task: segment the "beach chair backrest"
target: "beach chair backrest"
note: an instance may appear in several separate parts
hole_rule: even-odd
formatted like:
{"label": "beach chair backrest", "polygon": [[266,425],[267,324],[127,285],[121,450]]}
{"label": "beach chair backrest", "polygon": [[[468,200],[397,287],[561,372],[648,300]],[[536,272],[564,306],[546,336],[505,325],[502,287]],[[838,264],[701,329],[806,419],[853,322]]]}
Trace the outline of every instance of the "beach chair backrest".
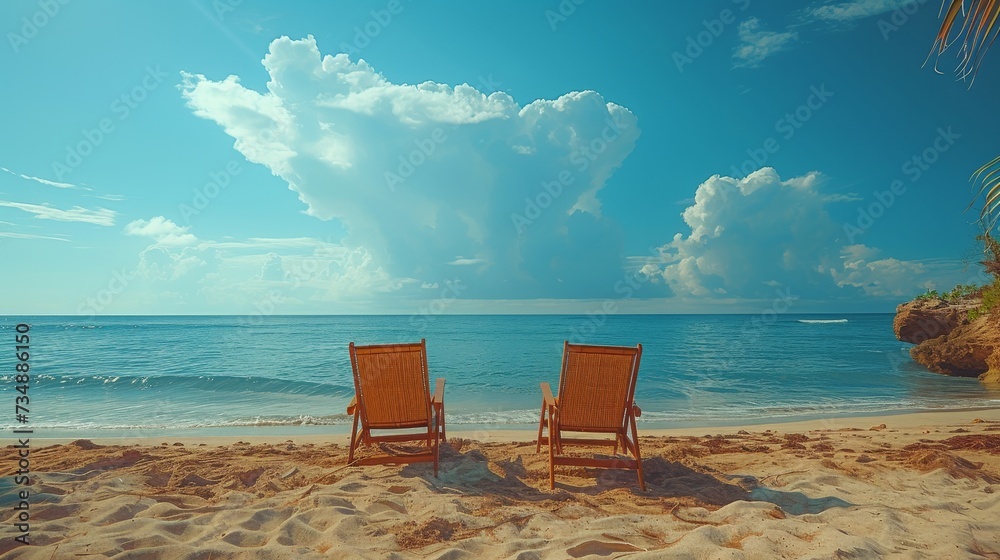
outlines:
{"label": "beach chair backrest", "polygon": [[356,391],[363,420],[372,428],[397,428],[427,425],[432,416],[425,340],[419,343],[355,346],[352,342],[349,347]]}
{"label": "beach chair backrest", "polygon": [[641,345],[630,347],[577,345],[566,342],[564,346],[563,362],[558,393],[558,404],[560,423],[564,429],[607,430],[619,429],[624,425],[626,408],[632,404],[641,354]]}

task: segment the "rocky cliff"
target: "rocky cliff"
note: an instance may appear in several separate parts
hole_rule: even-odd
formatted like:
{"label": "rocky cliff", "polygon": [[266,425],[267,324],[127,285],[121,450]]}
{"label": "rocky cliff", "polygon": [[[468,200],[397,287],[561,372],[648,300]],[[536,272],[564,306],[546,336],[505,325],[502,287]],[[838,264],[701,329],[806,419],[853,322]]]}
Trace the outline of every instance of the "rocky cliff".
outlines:
{"label": "rocky cliff", "polygon": [[943,374],[961,376],[978,376],[984,383],[1000,383],[1000,315],[985,316],[972,321],[968,321],[968,311],[980,305],[977,300],[963,300],[956,302],[948,302],[938,299],[919,299],[899,305],[893,325],[896,336],[902,341],[917,344],[911,351],[912,358],[932,371]]}
{"label": "rocky cliff", "polygon": [[948,334],[958,326],[968,323],[968,311],[980,305],[978,300],[965,300],[960,303],[951,303],[935,298],[925,298],[912,300],[897,307],[893,325],[894,332],[899,340],[916,344]]}

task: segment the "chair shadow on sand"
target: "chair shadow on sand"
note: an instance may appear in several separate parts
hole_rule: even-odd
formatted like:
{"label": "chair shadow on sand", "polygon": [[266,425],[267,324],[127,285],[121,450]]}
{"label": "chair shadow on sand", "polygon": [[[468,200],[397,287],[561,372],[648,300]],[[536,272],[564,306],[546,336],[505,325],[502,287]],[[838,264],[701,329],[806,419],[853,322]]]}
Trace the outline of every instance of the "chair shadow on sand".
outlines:
{"label": "chair shadow on sand", "polygon": [[658,456],[642,458],[647,492],[639,490],[635,471],[616,469],[586,469],[585,483],[578,485],[567,483],[566,477],[556,483],[556,491],[544,490],[530,483],[543,484],[547,482],[547,472],[542,470],[547,463],[538,460],[530,461],[533,465],[525,466],[525,454],[508,459],[491,461],[482,450],[473,448],[464,452],[447,443],[442,445],[439,477],[435,478],[429,465],[406,465],[399,474],[405,478],[420,477],[427,481],[432,491],[477,496],[495,496],[532,502],[569,500],[575,495],[593,496],[617,489],[624,489],[638,498],[663,498],[673,500],[690,500],[703,505],[721,507],[737,501],[771,502],[786,513],[794,515],[815,514],[834,507],[851,507],[855,505],[836,497],[812,497],[800,492],[787,492],[760,485],[756,477],[745,475],[720,475],[735,482],[727,482],[716,476]]}
{"label": "chair shadow on sand", "polygon": [[400,471],[400,476],[407,478],[419,477],[427,481],[432,491],[478,496],[491,496],[511,498],[527,501],[538,501],[567,499],[556,494],[545,492],[524,482],[530,475],[520,456],[511,459],[492,462],[494,469],[500,470],[503,474],[498,474],[491,468],[491,460],[479,449],[459,450],[449,442],[442,444],[440,448],[441,458],[439,476],[435,478],[430,469],[418,464],[408,465]]}

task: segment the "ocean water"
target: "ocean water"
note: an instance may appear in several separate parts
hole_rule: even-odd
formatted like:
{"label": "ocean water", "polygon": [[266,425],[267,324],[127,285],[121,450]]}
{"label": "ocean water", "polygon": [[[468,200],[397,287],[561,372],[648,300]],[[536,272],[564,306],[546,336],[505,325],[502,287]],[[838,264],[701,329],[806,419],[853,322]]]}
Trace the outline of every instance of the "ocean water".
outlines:
{"label": "ocean water", "polygon": [[976,379],[947,377],[929,372],[908,357],[909,345],[894,339],[891,314],[830,316],[789,314],[776,316],[729,315],[505,316],[273,316],[249,320],[240,316],[16,317],[0,317],[0,344],[10,347],[1,363],[0,401],[10,403],[1,425],[14,428],[14,340],[16,323],[30,323],[30,426],[38,436],[67,437],[185,433],[238,429],[248,432],[345,431],[350,421],[344,410],[354,391],[347,345],[417,341],[426,337],[431,377],[446,377],[446,413],[449,426],[522,427],[537,422],[540,404],[539,381],[557,384],[563,341],[624,345],[644,344],[636,397],[643,411],[640,427],[670,427],[750,424],[785,420],[944,409],[970,409],[1000,406],[1000,394],[983,387]]}

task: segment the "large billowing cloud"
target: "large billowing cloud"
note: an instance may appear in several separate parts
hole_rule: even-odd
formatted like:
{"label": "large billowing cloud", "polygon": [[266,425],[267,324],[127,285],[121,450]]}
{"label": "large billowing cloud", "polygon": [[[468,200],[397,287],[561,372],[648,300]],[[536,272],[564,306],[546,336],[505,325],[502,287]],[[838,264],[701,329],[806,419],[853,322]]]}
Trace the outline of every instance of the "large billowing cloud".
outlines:
{"label": "large billowing cloud", "polygon": [[660,256],[644,266],[643,271],[657,281],[667,283],[677,296],[703,298],[765,299],[788,293],[801,298],[822,299],[853,295],[877,297],[910,297],[922,289],[948,287],[963,279],[954,263],[923,263],[880,256],[879,250],[861,245],[846,245],[842,226],[831,219],[827,205],[857,200],[850,197],[824,195],[822,191],[823,176],[815,172],[783,181],[773,168],[763,168],[742,179],[716,175],[701,184],[696,191],[695,202],[684,211],[683,218],[691,231],[676,234],[672,240],[659,248]]}
{"label": "large billowing cloud", "polygon": [[684,211],[683,218],[691,231],[686,235],[679,233],[660,249],[665,264],[659,272],[676,294],[695,296],[715,294],[733,297],[759,297],[773,292],[775,284],[792,285],[815,284],[825,275],[824,270],[839,263],[831,242],[840,230],[832,221],[824,208],[826,201],[819,191],[820,176],[815,172],[783,182],[772,168],[764,168],[742,179],[715,175],[697,187],[694,204]]}
{"label": "large billowing cloud", "polygon": [[430,82],[414,85],[392,83],[363,61],[351,61],[346,54],[322,57],[314,39],[293,40],[283,37],[273,41],[262,63],[270,76],[266,93],[246,89],[235,75],[218,81],[185,73],[181,91],[195,114],[218,123],[248,160],[266,166],[296,192],[312,217],[342,220],[350,233],[344,245],[364,251],[392,278],[431,284],[458,277],[469,287],[466,297],[603,297],[622,276],[621,236],[616,226],[601,217],[598,193],[633,149],[639,132],[635,115],[592,91],[568,93],[554,100],[538,100],[521,107],[506,93],[483,94],[469,85],[450,86]]}

